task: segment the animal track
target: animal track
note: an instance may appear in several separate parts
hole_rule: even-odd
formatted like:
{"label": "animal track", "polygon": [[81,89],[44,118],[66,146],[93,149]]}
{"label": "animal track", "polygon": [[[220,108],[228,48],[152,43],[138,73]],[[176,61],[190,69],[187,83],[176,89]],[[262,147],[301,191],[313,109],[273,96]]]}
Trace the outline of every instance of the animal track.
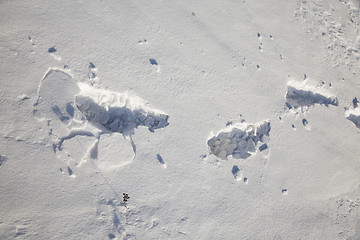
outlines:
{"label": "animal track", "polygon": [[114,234],[110,233],[108,235],[109,240],[110,239],[115,239],[116,237]]}
{"label": "animal track", "polygon": [[238,166],[234,165],[231,172],[232,172],[233,175],[236,180],[241,180],[242,178],[242,174]]}
{"label": "animal track", "polygon": [[282,194],[283,195],[288,195],[288,190],[285,188],[284,188],[281,190]]}
{"label": "animal track", "polygon": [[238,123],[231,125],[220,131],[217,135],[213,137],[208,140],[208,145],[212,154],[222,159],[226,159],[230,155],[237,159],[241,158],[246,159],[252,154],[256,152],[257,148],[263,145],[263,143],[268,142],[269,133],[271,128],[270,127],[270,121],[264,121],[256,124],[249,124],[244,122]]}
{"label": "animal track", "polygon": [[161,155],[159,154],[155,155],[157,156],[157,159],[161,165],[165,168],[166,168],[166,164],[163,159]]}
{"label": "animal track", "polygon": [[48,52],[51,53],[55,53],[56,52],[56,48],[54,47],[52,47],[48,49]]}
{"label": "animal track", "polygon": [[59,61],[61,60],[61,56],[57,53],[57,50],[55,46],[54,47],[50,47],[48,50],[48,53],[55,59]]}
{"label": "animal track", "polygon": [[156,71],[157,72],[161,71],[160,70],[160,66],[159,66],[157,61],[153,58],[149,58],[149,61],[150,63]]}
{"label": "animal track", "polygon": [[287,101],[286,104],[290,110],[292,108],[304,107],[308,107],[315,104],[323,104],[327,106],[330,105],[338,106],[338,101],[337,97],[332,94],[325,89],[321,87],[316,86],[309,84],[309,80],[305,80],[301,82],[293,81],[289,81],[288,84],[286,98]]}
{"label": "animal track", "polygon": [[71,168],[69,167],[67,167],[67,171],[69,175],[69,176],[73,175],[73,172]]}
{"label": "animal track", "polygon": [[248,184],[248,179],[249,178],[245,177],[244,176],[243,181],[245,184]]}
{"label": "animal track", "polygon": [[143,45],[149,44],[147,43],[149,42],[145,39],[143,40],[138,41],[138,44]]}
{"label": "animal track", "polygon": [[94,64],[94,63],[90,61],[89,63],[88,70],[89,70],[88,73],[89,82],[91,85],[95,85],[98,84],[98,80],[99,80],[97,76],[98,70]]}
{"label": "animal track", "polygon": [[153,65],[158,65],[157,61],[155,59],[151,58],[149,60],[152,66]]}

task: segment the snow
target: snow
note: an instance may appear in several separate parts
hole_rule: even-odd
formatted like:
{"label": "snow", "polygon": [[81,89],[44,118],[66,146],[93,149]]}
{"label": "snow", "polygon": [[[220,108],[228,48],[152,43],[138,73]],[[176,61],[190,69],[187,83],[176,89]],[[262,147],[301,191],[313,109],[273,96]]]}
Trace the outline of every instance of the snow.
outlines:
{"label": "snow", "polygon": [[287,102],[290,107],[297,107],[310,106],[314,104],[323,104],[327,106],[330,104],[337,106],[338,104],[338,100],[335,95],[332,94],[325,89],[324,88],[308,84],[309,78],[301,82],[294,81],[292,80],[288,82],[288,88],[286,96]]}
{"label": "snow", "polygon": [[345,110],[345,117],[349,120],[353,122],[356,126],[358,128],[360,128],[360,108],[357,107],[357,108],[347,110],[346,112]]}
{"label": "snow", "polygon": [[[0,2],[0,66],[1,72],[0,107],[0,181],[1,200],[0,239],[360,239],[360,162],[359,91],[360,13],[358,0],[232,1],[138,1],[134,2],[104,1],[14,1]],[[131,197],[124,205],[123,192]]]}
{"label": "snow", "polygon": [[169,125],[168,120],[168,116],[163,112],[147,107],[145,101],[129,92],[122,93],[118,93],[101,89],[97,89],[83,83],[79,83],[80,92],[75,98],[75,104],[78,110],[85,116],[88,121],[98,123],[102,125],[112,132],[119,132],[129,134],[133,132],[133,129],[139,126],[147,126],[151,132],[156,129],[165,127]]}
{"label": "snow", "polygon": [[[245,159],[249,157],[252,153],[256,152],[256,146],[258,145],[259,150],[261,151],[267,148],[266,142],[266,136],[269,136],[270,128],[270,122],[266,121],[261,122],[263,123],[254,124],[238,123],[232,126],[229,126],[218,133],[218,135],[213,137],[208,140],[208,144],[210,148],[211,153],[218,157],[222,159],[226,159],[230,155],[237,159],[241,158]],[[262,141],[262,145],[258,144]]]}

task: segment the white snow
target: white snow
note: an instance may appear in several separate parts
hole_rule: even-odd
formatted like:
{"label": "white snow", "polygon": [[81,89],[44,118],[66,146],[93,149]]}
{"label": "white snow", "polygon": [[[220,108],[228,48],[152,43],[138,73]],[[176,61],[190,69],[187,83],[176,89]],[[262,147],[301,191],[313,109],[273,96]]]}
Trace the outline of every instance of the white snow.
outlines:
{"label": "white snow", "polygon": [[[0,1],[0,197],[0,239],[272,239],[360,239],[360,129],[359,125],[360,23],[359,0],[187,1],[54,1],[42,0],[26,1]],[[131,197],[124,203],[123,192]]]}

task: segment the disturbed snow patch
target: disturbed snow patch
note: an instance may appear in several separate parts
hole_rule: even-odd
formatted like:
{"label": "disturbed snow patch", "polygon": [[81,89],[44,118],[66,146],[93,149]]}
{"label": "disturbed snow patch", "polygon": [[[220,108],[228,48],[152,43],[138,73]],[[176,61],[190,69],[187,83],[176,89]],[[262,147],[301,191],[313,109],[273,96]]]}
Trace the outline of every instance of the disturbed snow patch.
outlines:
{"label": "disturbed snow patch", "polygon": [[[147,126],[152,133],[155,129],[163,128],[168,125],[168,115],[160,111],[150,108],[145,101],[134,94],[130,92],[120,93],[93,87],[85,83],[77,82],[73,79],[72,75],[62,70],[50,68],[41,80],[38,89],[38,98],[34,105],[33,114],[38,117],[39,122],[47,122],[48,133],[53,145],[53,149],[55,153],[69,164],[79,166],[87,159],[97,159],[99,167],[106,168],[115,168],[124,166],[129,163],[135,158],[136,152],[136,146],[131,137],[134,133],[134,129],[140,126]],[[110,149],[113,144],[116,148],[120,147],[122,156],[116,156]],[[109,137],[103,137],[104,133]],[[105,156],[98,156],[99,153]]]}
{"label": "disturbed snow patch", "polygon": [[231,125],[222,130],[215,136],[214,136],[208,140],[208,145],[212,154],[222,159],[226,159],[230,155],[237,159],[241,158],[246,159],[258,149],[261,151],[267,148],[267,144],[270,130],[270,122],[268,120],[255,124],[249,124],[244,122]]}
{"label": "disturbed snow patch", "polygon": [[338,100],[336,96],[332,94],[322,87],[317,86],[310,83],[308,79],[301,82],[296,81],[292,80],[288,82],[286,98],[288,108],[295,108],[309,106],[316,104],[333,105],[338,106]]}
{"label": "disturbed snow patch", "polygon": [[160,111],[147,107],[145,101],[129,92],[119,93],[102,89],[97,89],[83,83],[77,83],[81,90],[75,99],[75,105],[86,118],[90,122],[98,123],[103,126],[108,130],[125,134],[132,134],[134,129],[140,126],[147,126],[152,133],[156,129],[163,128],[168,125],[168,115]]}
{"label": "disturbed snow patch", "polygon": [[355,109],[350,109],[346,111],[345,112],[345,116],[347,119],[351,121],[355,124],[357,128],[360,128],[360,108],[353,108]]}

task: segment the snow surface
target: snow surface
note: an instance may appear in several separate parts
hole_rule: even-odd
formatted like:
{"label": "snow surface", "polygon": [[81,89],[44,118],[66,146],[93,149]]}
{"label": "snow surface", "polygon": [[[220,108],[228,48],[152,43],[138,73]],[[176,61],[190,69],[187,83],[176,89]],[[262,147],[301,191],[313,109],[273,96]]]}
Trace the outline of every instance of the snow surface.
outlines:
{"label": "snow surface", "polygon": [[[360,239],[360,135],[358,102],[360,89],[360,0],[178,1],[39,1],[0,1],[0,68],[1,72],[0,157],[0,239]],[[125,205],[123,193],[130,195]]]}

